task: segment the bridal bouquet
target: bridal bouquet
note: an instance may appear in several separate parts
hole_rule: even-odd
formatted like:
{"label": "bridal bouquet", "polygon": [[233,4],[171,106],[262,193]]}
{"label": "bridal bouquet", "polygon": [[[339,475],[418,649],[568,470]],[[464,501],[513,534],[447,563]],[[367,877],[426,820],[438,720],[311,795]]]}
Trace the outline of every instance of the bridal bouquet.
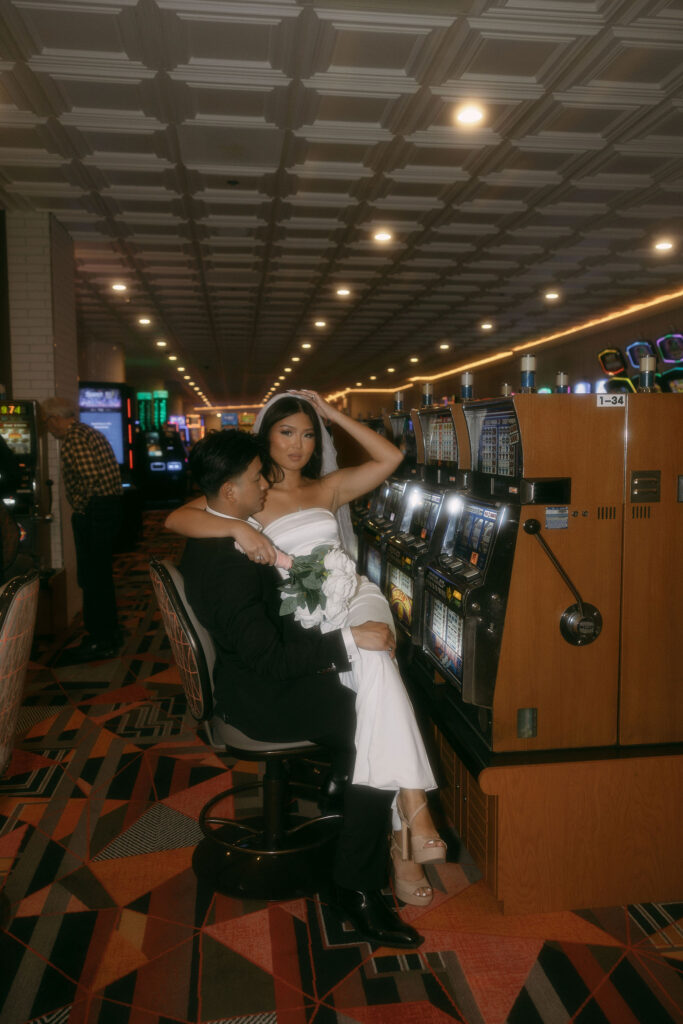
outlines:
{"label": "bridal bouquet", "polygon": [[280,587],[282,599],[280,615],[294,614],[295,618],[306,628],[320,625],[323,632],[341,627],[345,621],[349,602],[356,590],[357,584],[356,567],[341,547],[327,544],[316,546],[309,555],[293,556],[289,576]]}

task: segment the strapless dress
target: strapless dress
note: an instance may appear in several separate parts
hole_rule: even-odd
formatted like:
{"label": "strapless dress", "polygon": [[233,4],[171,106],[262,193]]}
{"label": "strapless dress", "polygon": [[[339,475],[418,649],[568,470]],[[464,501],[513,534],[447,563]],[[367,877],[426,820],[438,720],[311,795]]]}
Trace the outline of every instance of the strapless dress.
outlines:
{"label": "strapless dress", "polygon": [[[353,783],[386,790],[437,788],[410,700],[394,659],[387,652],[360,650],[351,671],[340,673],[341,682],[356,693],[356,758]],[[269,524],[263,530],[276,546],[291,555],[306,555],[319,544],[341,545],[337,521],[332,512],[324,508],[310,508],[287,514]],[[394,629],[390,606],[379,588],[365,577],[359,575],[357,590],[350,602],[346,626],[359,625],[367,621],[382,621]],[[284,578],[286,570],[279,570]],[[399,827],[395,817],[394,826]]]}

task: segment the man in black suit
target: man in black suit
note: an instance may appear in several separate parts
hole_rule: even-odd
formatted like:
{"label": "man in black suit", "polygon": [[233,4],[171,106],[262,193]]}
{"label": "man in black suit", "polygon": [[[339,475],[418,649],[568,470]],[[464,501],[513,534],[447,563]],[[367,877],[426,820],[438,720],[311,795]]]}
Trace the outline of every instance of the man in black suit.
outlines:
{"label": "man in black suit", "polygon": [[[280,617],[279,575],[273,567],[249,561],[230,538],[188,540],[180,566],[189,603],[215,642],[217,657],[214,673],[216,712],[255,739],[277,741],[313,740],[331,748],[337,767],[343,763],[351,778],[353,772],[355,719],[354,694],[340,682],[338,673],[349,669],[354,648],[386,649],[392,637],[387,626],[379,622],[327,633],[303,629],[293,616]],[[362,938],[385,945],[416,948],[423,939],[387,905],[380,891],[387,882],[389,813],[393,793],[350,784],[345,788],[343,821],[335,856],[333,905],[341,916],[350,921]],[[268,485],[261,474],[260,444],[255,437],[235,430],[210,434],[196,445],[190,457],[191,472],[213,512],[243,521],[263,509]]]}

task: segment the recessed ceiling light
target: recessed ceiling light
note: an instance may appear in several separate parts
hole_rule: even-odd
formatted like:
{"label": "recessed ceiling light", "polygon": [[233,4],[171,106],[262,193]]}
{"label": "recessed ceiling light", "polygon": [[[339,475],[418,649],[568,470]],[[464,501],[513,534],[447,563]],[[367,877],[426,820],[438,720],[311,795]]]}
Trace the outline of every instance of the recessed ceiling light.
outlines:
{"label": "recessed ceiling light", "polygon": [[444,351],[450,349],[450,344],[448,343],[440,343],[439,348]]}
{"label": "recessed ceiling light", "polygon": [[169,361],[177,361],[177,358],[179,358],[175,355],[169,355],[168,357]]}
{"label": "recessed ceiling light", "polygon": [[372,375],[368,378],[373,381],[377,379],[376,375]]}
{"label": "recessed ceiling light", "polygon": [[674,248],[673,241],[667,238],[662,238],[654,243],[654,248],[656,251],[663,252],[671,251]]}
{"label": "recessed ceiling light", "polygon": [[138,323],[145,326],[151,324],[151,319],[146,317],[141,317],[139,318],[138,319]]}
{"label": "recessed ceiling light", "polygon": [[314,324],[316,328],[323,328],[327,326],[327,322],[324,320],[315,320]]}
{"label": "recessed ceiling light", "polygon": [[484,321],[479,325],[481,330],[488,331],[492,330],[494,326],[492,322],[488,321]]}
{"label": "recessed ceiling light", "polygon": [[112,286],[112,290],[118,292],[124,292],[127,290],[127,286],[122,283],[114,283]]}
{"label": "recessed ceiling light", "polygon": [[417,357],[410,357],[410,360],[408,360],[412,363],[416,363],[419,362],[419,358]]}
{"label": "recessed ceiling light", "polygon": [[458,123],[465,126],[473,126],[481,123],[484,118],[484,109],[477,103],[469,102],[460,106],[456,111],[455,118]]}
{"label": "recessed ceiling light", "polygon": [[387,370],[388,373],[393,373],[395,372],[395,368],[393,367],[388,367]]}
{"label": "recessed ceiling light", "polygon": [[393,240],[393,233],[386,229],[381,229],[373,232],[373,239],[378,242],[383,243],[389,242]]}
{"label": "recessed ceiling light", "polygon": [[337,296],[342,297],[347,297],[351,295],[350,289],[346,287],[341,287],[336,289]]}
{"label": "recessed ceiling light", "polygon": [[190,375],[186,375],[185,374],[184,379],[189,381],[191,379]]}
{"label": "recessed ceiling light", "polygon": [[291,356],[291,361],[294,362],[298,362],[300,361],[300,357],[296,356],[292,357]]}
{"label": "recessed ceiling light", "polygon": [[557,301],[560,297],[560,293],[554,290],[550,290],[544,293],[544,298],[549,301]]}
{"label": "recessed ceiling light", "polygon": [[180,372],[185,372],[185,367],[183,366],[178,366],[176,369]]}
{"label": "recessed ceiling light", "polygon": [[162,339],[160,339],[155,342],[156,346],[162,348],[167,347],[167,341]]}
{"label": "recessed ceiling light", "polygon": [[284,375],[280,375],[279,378],[280,381],[286,380],[285,379]]}
{"label": "recessed ceiling light", "polygon": [[284,369],[284,373],[290,373],[292,372],[292,368],[290,367],[285,367]]}
{"label": "recessed ceiling light", "polygon": [[361,387],[362,386],[362,382],[358,381],[357,380],[356,385],[357,387]]}
{"label": "recessed ceiling light", "polygon": [[310,344],[312,343],[304,342],[301,344],[301,348],[306,350],[311,349],[312,345]]}

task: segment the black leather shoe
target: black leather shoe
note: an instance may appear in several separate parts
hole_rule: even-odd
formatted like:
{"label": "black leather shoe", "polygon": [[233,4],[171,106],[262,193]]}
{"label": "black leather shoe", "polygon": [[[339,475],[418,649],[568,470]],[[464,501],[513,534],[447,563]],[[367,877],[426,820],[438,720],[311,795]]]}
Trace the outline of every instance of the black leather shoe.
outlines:
{"label": "black leather shoe", "polygon": [[348,780],[348,775],[343,773],[335,772],[331,772],[327,777],[321,786],[318,804],[320,810],[322,814],[335,814],[343,812],[345,791]]}
{"label": "black leather shoe", "polygon": [[330,905],[340,917],[352,924],[359,938],[378,945],[399,948],[416,949],[425,940],[415,929],[401,920],[396,911],[388,906],[379,890],[371,890],[365,891],[348,889],[340,886],[334,886],[330,898]]}

